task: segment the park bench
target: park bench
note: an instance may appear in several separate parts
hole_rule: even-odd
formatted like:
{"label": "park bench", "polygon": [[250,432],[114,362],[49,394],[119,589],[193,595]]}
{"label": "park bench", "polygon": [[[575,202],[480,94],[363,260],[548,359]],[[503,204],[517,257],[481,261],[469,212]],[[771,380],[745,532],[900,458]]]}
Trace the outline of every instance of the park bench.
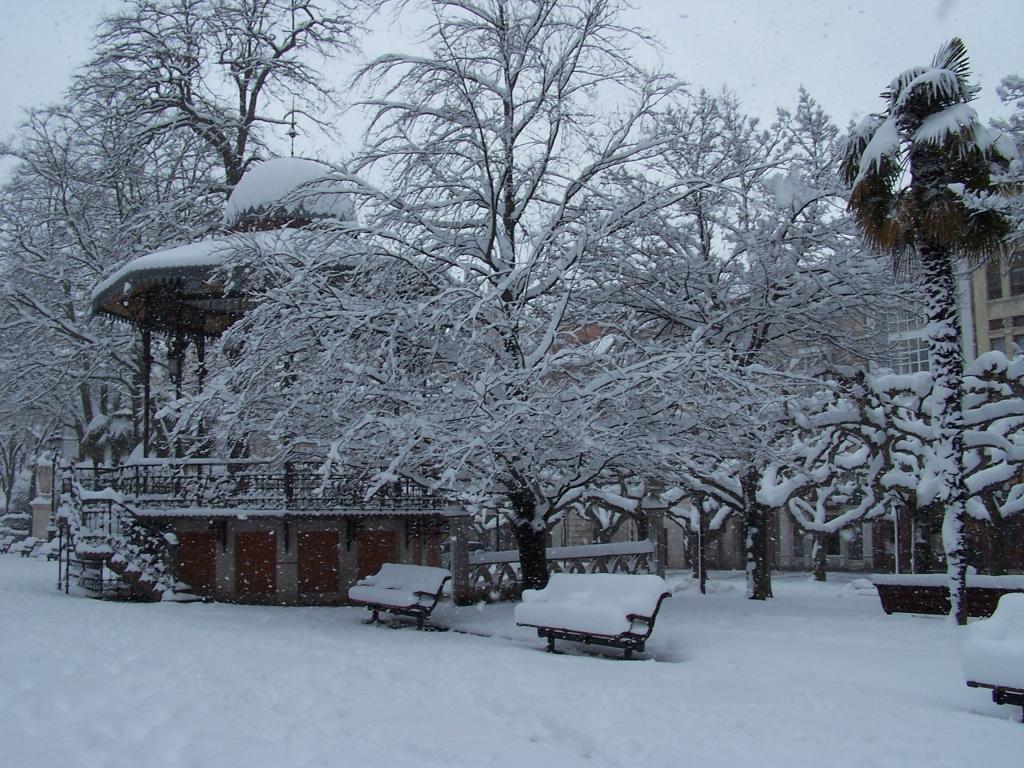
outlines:
{"label": "park bench", "polygon": [[540,590],[523,590],[523,602],[515,607],[515,624],[537,628],[538,637],[547,638],[547,651],[554,652],[556,639],[608,646],[623,649],[623,658],[630,659],[633,651],[642,652],[653,630],[663,600],[671,595],[663,579],[654,575],[608,574],[577,574],[555,573],[550,576],[547,586]]}
{"label": "park bench", "polygon": [[41,546],[44,542],[40,539],[30,536],[19,542],[11,547],[10,551],[19,553],[23,557],[31,557],[35,552],[37,548]]}
{"label": "park bench", "polygon": [[17,540],[12,536],[5,536],[0,538],[0,553],[7,553],[15,542]]}
{"label": "park bench", "polygon": [[441,598],[445,583],[451,579],[451,572],[443,568],[408,564],[384,563],[378,572],[359,581],[348,590],[349,602],[366,607],[373,612],[369,623],[378,622],[380,612],[414,617],[420,630],[427,629],[425,623]]}
{"label": "park bench", "polygon": [[[870,578],[878,592],[883,610],[888,614],[905,613],[946,615],[950,612],[949,579],[945,573],[930,574],[876,574]],[[992,615],[1001,597],[1005,594],[1024,591],[1024,576],[995,576],[975,574],[969,569],[966,579],[967,594],[966,599],[968,615],[972,617],[987,617]]]}
{"label": "park bench", "polygon": [[[994,703],[1016,705],[1024,708],[1024,594],[1008,594],[1001,597],[997,608],[991,618],[971,624],[968,628],[968,636],[963,648],[963,668],[968,687],[991,689]],[[1024,722],[1024,709],[1022,709],[1022,722]]]}

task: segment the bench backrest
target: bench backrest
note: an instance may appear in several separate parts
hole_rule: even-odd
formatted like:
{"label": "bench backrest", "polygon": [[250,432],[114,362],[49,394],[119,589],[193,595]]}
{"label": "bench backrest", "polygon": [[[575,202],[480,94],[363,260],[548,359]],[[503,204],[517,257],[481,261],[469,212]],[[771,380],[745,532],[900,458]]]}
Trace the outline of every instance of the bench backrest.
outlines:
{"label": "bench backrest", "polygon": [[555,573],[550,576],[547,587],[542,590],[524,590],[523,602],[555,602],[581,606],[618,607],[624,616],[631,614],[649,617],[656,611],[661,596],[669,591],[664,580],[657,575],[604,574],[575,574]]}
{"label": "bench backrest", "polygon": [[394,563],[385,563],[377,573],[364,580],[365,584],[384,588],[406,590],[416,592],[437,593],[447,579],[451,578],[450,572],[446,569],[437,567]]}
{"label": "bench backrest", "polygon": [[1000,596],[996,610],[991,617],[983,622],[978,622],[970,626],[971,634],[984,636],[991,640],[999,640],[1014,641],[1024,648],[1024,593],[1011,593]]}

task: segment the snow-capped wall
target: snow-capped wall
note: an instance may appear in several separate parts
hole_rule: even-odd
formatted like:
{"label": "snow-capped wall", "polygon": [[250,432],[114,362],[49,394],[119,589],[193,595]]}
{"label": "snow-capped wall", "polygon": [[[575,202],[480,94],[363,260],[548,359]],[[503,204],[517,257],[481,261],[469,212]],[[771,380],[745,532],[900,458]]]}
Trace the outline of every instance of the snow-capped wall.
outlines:
{"label": "snow-capped wall", "polygon": [[230,228],[247,228],[262,222],[274,222],[305,221],[322,218],[333,218],[344,221],[353,219],[354,214],[351,202],[346,194],[337,190],[336,183],[327,177],[331,169],[318,161],[300,158],[276,158],[259,163],[246,172],[229,197],[224,208],[224,224]]}

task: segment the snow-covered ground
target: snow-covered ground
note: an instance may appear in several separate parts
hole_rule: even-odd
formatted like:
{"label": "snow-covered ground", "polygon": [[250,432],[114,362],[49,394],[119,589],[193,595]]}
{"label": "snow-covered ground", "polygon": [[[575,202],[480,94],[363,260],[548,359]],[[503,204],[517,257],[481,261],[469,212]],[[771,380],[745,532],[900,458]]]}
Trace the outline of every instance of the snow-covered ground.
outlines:
{"label": "snow-covered ground", "polygon": [[666,603],[649,647],[655,660],[628,662],[576,653],[547,655],[537,637],[512,625],[510,605],[441,610],[441,619],[464,632],[429,633],[362,625],[366,612],[355,608],[270,608],[206,604],[119,604],[65,596],[55,591],[55,564],[0,555],[0,764],[25,768],[341,766],[687,766],[852,766],[921,767],[1019,766],[1024,743],[1019,707],[996,707],[985,692],[964,687],[959,658],[963,633],[941,618],[883,615],[873,591],[847,576],[817,585],[802,575],[776,576],[776,599],[762,604],[744,600],[739,578],[716,573],[711,594],[702,598],[682,577],[673,581],[677,595]]}

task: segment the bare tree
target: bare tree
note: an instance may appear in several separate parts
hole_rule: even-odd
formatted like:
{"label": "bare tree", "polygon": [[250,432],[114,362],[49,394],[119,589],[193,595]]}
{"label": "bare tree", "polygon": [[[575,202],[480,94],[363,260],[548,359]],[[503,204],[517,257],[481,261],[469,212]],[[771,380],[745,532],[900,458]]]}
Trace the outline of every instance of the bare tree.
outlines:
{"label": "bare tree", "polygon": [[156,135],[185,130],[199,139],[219,158],[227,188],[234,187],[265,142],[265,127],[291,128],[293,115],[301,114],[303,119],[326,127],[334,95],[315,62],[354,49],[359,25],[356,14],[372,11],[375,3],[333,0],[132,0],[126,9],[106,18],[101,24],[93,55],[76,90],[79,96],[103,105],[144,144]]}

